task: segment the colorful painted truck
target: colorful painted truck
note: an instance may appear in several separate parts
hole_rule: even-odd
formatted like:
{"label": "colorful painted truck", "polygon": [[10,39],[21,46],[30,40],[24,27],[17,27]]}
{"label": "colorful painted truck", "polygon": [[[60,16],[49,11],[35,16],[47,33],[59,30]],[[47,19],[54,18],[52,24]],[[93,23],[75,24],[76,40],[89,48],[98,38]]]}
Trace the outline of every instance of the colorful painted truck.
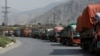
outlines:
{"label": "colorful painted truck", "polygon": [[[100,37],[97,33],[96,31],[97,31],[96,27],[98,26],[94,24],[95,22],[95,15],[96,13],[100,13],[100,4],[90,4],[92,5],[88,5],[84,10],[82,14],[77,20],[77,24],[76,31],[79,32],[80,36],[80,41],[81,39],[80,44],[81,48],[84,50],[89,50],[90,52],[94,52],[98,53],[99,50],[100,52]],[[100,18],[99,17],[99,19],[100,19]],[[100,25],[99,24],[99,26],[100,26]],[[99,28],[98,27],[98,29],[99,29]]]}
{"label": "colorful painted truck", "polygon": [[74,23],[69,24],[68,26],[64,27],[64,28],[60,33],[60,37],[61,35],[60,39],[61,37],[60,41],[62,44],[67,45],[71,45],[78,44],[76,45],[80,44],[79,32],[78,34],[75,29],[76,29],[76,24]]}

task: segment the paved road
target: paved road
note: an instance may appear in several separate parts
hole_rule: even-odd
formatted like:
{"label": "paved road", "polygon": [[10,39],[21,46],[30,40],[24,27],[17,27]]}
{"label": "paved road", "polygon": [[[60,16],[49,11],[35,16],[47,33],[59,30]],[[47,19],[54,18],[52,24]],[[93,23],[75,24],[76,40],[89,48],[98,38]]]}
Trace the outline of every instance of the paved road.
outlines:
{"label": "paved road", "polygon": [[48,42],[50,41],[36,39],[30,38],[16,38],[20,41],[21,41],[22,44],[18,47],[7,52],[2,54],[0,54],[0,56],[91,56],[91,55],[84,52],[79,48],[81,47],[73,47],[63,46],[58,43]]}

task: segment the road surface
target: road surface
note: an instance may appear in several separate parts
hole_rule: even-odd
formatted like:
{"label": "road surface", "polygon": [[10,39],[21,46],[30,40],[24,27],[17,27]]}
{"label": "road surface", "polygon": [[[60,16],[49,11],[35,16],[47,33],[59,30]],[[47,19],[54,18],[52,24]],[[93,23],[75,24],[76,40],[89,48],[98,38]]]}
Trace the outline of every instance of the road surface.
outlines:
{"label": "road surface", "polygon": [[88,52],[83,52],[80,47],[69,47],[71,46],[67,47],[69,46],[64,46],[58,43],[55,43],[44,40],[29,38],[21,38],[17,37],[16,40],[17,38],[20,42],[21,40],[21,45],[16,48],[13,49],[8,51],[9,52],[6,52],[2,54],[0,54],[0,56],[93,56],[87,53]]}

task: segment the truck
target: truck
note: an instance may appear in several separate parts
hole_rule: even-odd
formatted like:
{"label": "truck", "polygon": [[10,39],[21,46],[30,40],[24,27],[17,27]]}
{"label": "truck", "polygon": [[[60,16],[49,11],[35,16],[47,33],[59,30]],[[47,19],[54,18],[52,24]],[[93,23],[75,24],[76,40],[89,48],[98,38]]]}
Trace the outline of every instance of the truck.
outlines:
{"label": "truck", "polygon": [[46,39],[49,40],[50,34],[53,29],[54,28],[49,28],[45,29],[46,34],[45,32],[46,36]]}
{"label": "truck", "polygon": [[100,4],[91,4],[87,6],[83,11],[81,15],[77,18],[77,22],[76,31],[79,32],[80,38],[80,46],[83,50],[87,50],[92,53],[96,53],[100,52],[100,37],[96,37],[98,36],[95,29],[96,28],[95,21],[95,17],[94,17],[96,13],[100,13]]}
{"label": "truck", "polygon": [[48,29],[48,37],[51,42],[60,42],[60,34],[59,34],[62,29],[63,31],[63,26],[55,26],[54,28]]}
{"label": "truck", "polygon": [[32,34],[31,32],[32,38],[39,38],[39,29],[32,29]]}
{"label": "truck", "polygon": [[77,32],[76,31],[76,23],[72,23],[67,26],[65,27],[64,28],[60,33],[60,42],[65,45],[70,45],[71,46],[75,44],[75,45],[79,45],[80,43],[79,33]]}
{"label": "truck", "polygon": [[49,30],[48,33],[48,40],[50,40],[50,42],[56,42],[55,34],[55,30],[53,28]]}
{"label": "truck", "polygon": [[56,42],[60,42],[60,32],[65,28],[63,26],[59,25],[58,25],[54,27],[55,34]]}
{"label": "truck", "polygon": [[30,28],[26,27],[25,28],[21,28],[20,33],[21,33],[21,37],[31,37],[32,30]]}
{"label": "truck", "polygon": [[47,40],[46,29],[39,29],[39,31],[40,39],[45,40]]}
{"label": "truck", "polygon": [[20,29],[15,29],[14,32],[14,36],[19,37],[21,36]]}

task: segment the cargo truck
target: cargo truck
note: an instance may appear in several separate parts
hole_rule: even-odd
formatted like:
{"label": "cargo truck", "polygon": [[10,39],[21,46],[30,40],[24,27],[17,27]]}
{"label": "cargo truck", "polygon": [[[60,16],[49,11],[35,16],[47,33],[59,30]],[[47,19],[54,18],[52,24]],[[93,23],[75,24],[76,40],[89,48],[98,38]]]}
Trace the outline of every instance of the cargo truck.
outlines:
{"label": "cargo truck", "polygon": [[53,29],[49,31],[48,34],[48,38],[50,41],[51,42],[56,42],[55,33],[54,29]]}
{"label": "cargo truck", "polygon": [[21,31],[21,37],[31,37],[32,30],[28,28],[22,28]]}
{"label": "cargo truck", "polygon": [[[96,18],[94,17],[97,17],[96,13],[100,13],[100,4],[91,4],[89,5],[83,10],[82,15],[78,17],[77,22],[76,31],[79,32],[80,36],[80,45],[83,50],[88,50],[89,52],[96,53],[100,52],[100,36],[98,34],[99,30],[97,29],[100,29],[100,27],[97,27],[100,26],[100,24],[98,25],[96,22]],[[100,19],[99,16],[98,18]]]}
{"label": "cargo truck", "polygon": [[31,34],[33,38],[39,38],[39,29],[32,29],[32,33]]}
{"label": "cargo truck", "polygon": [[76,24],[74,23],[69,24],[68,26],[64,27],[64,28],[60,33],[60,42],[65,45],[70,45],[71,46],[75,44],[79,45],[80,43],[79,33],[75,31],[77,30],[75,30],[76,28]]}

